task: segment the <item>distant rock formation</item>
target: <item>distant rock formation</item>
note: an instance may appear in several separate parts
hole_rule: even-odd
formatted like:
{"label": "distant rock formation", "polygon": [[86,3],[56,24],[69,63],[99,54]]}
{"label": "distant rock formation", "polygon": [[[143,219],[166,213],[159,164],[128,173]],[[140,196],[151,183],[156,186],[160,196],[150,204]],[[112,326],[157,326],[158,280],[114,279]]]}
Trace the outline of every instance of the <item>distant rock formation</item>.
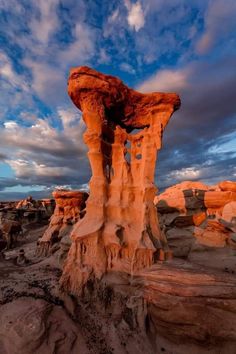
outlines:
{"label": "distant rock formation", "polygon": [[[53,199],[34,200],[31,196],[17,202],[7,202],[1,203],[0,208],[0,251],[5,248],[14,248],[18,243],[19,238],[19,234],[26,234],[31,229],[33,225],[43,225],[47,223],[49,219],[53,212],[55,203]],[[17,229],[19,226],[19,232]]]}
{"label": "distant rock formation", "polygon": [[[228,263],[232,258],[232,270],[236,266],[231,249],[236,250],[236,182],[228,181],[224,181],[214,186],[207,186],[199,182],[183,182],[167,189],[162,193],[155,197],[154,201],[157,207],[161,226],[166,235],[169,245],[176,257],[188,257],[189,260],[196,260],[207,265],[207,262],[217,267],[224,266],[228,267]],[[211,257],[206,257],[206,252],[215,247],[215,262],[213,262],[214,252],[211,250]],[[204,253],[201,260],[202,251]],[[218,260],[224,258],[222,262]]]}
{"label": "distant rock formation", "polygon": [[54,210],[55,206],[54,200],[52,199],[44,199],[36,200],[31,197],[33,196],[28,196],[27,198],[22,200],[17,203],[15,208],[21,210],[32,211],[41,210],[48,214],[50,216],[51,216]]}
{"label": "distant rock formation", "polygon": [[19,235],[22,231],[22,227],[20,222],[12,220],[7,220],[2,224],[1,231],[1,232],[3,240],[5,240],[6,244],[6,249],[10,249],[14,247],[16,245],[17,239]]}
{"label": "distant rock formation", "polygon": [[52,249],[53,245],[57,244],[58,249],[58,242],[63,240],[61,239],[65,237],[67,239],[62,241],[63,245],[68,244],[67,248],[69,249],[71,242],[69,236],[71,231],[74,224],[83,217],[83,212],[81,211],[85,209],[85,203],[88,197],[88,193],[81,191],[59,190],[55,190],[52,194],[55,200],[56,206],[53,215],[51,216],[50,223],[48,227],[40,240],[39,239],[38,255],[47,255]]}
{"label": "distant rock formation", "polygon": [[30,196],[25,199],[19,201],[11,202],[7,202],[1,203],[0,208],[0,227],[3,220],[7,219],[8,220],[15,220],[19,221],[24,225],[29,223],[36,222],[40,222],[44,220],[48,220],[53,213],[55,207],[55,203],[53,199],[45,199],[35,200]]}
{"label": "distant rock formation", "polygon": [[28,196],[27,198],[22,200],[17,203],[16,208],[17,209],[23,208],[27,209],[31,209],[36,207],[38,205],[37,201],[32,198],[32,196]]}
{"label": "distant rock formation", "polygon": [[84,140],[89,150],[88,154],[92,171],[92,177],[90,181],[90,195],[87,202],[85,217],[74,226],[72,233],[72,243],[65,266],[61,282],[64,288],[78,294],[89,278],[99,278],[108,270],[116,268],[130,272],[150,266],[161,250],[161,258],[169,255],[166,239],[160,231],[153,201],[156,191],[154,183],[154,176],[157,151],[161,149],[162,137],[165,128],[173,112],[179,108],[180,104],[179,96],[174,93],[158,93],[142,94],[128,88],[117,78],[99,73],[87,67],[73,68],[69,76],[68,91],[70,96],[75,105],[83,112],[83,118],[87,126],[87,130],[84,135]]}

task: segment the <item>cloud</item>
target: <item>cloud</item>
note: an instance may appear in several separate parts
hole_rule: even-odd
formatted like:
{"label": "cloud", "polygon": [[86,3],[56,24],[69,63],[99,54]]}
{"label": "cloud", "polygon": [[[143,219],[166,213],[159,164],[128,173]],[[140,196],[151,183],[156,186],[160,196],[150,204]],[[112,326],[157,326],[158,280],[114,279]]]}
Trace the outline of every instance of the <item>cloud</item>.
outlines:
{"label": "cloud", "polygon": [[13,87],[23,90],[28,91],[28,85],[25,81],[25,78],[22,76],[16,73],[13,67],[10,59],[5,53],[1,52],[0,53],[0,71],[2,78],[3,78]]}
{"label": "cloud", "polygon": [[35,93],[38,97],[44,101],[49,104],[57,104],[58,100],[62,100],[66,94],[66,80],[64,76],[64,72],[57,66],[51,65],[43,61],[39,62],[28,58],[24,60],[24,65],[31,71],[32,79],[31,88],[32,86],[32,93]]}
{"label": "cloud", "polygon": [[[227,42],[231,39],[233,40],[236,28],[235,18],[231,15],[236,13],[236,4],[235,0],[226,0],[228,1],[220,0],[215,0],[210,2],[208,8],[206,12],[205,21],[205,32],[197,43],[196,48],[198,53],[203,54],[207,53],[215,45],[227,38]],[[231,45],[235,45],[233,41]]]}
{"label": "cloud", "polygon": [[61,176],[65,176],[70,175],[72,171],[71,172],[72,169],[68,167],[62,167],[48,166],[44,164],[40,164],[35,161],[30,161],[18,159],[19,160],[9,160],[7,161],[8,163],[15,172],[16,177],[19,178],[24,178],[30,176],[37,176],[39,180],[42,178],[46,177],[46,178],[50,176],[53,179],[57,179],[61,177]]}
{"label": "cloud", "polygon": [[80,114],[71,109],[60,108],[58,111],[58,118],[62,123],[62,131],[51,126],[48,120],[38,118],[30,127],[23,127],[12,121],[5,122],[4,126],[0,131],[0,142],[1,140],[0,152],[3,156],[6,149],[11,157],[5,160],[13,170],[16,176],[15,185],[20,184],[19,180],[29,185],[35,184],[43,186],[52,186],[58,184],[69,184],[74,186],[88,182],[90,171],[88,161],[86,157],[86,147],[83,143],[82,135],[85,129],[85,126],[81,118]]}
{"label": "cloud", "polygon": [[0,154],[0,161],[4,161],[7,157],[5,154],[1,153]]}
{"label": "cloud", "polygon": [[134,69],[130,64],[126,63],[121,63],[120,65],[120,69],[123,71],[127,72],[131,74],[135,74],[135,70]]}
{"label": "cloud", "polygon": [[8,130],[12,130],[15,131],[17,129],[18,125],[15,121],[7,121],[9,122],[5,122],[3,123],[5,128]]}
{"label": "cloud", "polygon": [[62,67],[68,67],[68,65],[78,65],[79,62],[81,65],[93,57],[95,49],[95,34],[93,30],[84,23],[78,22],[75,26],[73,33],[73,41],[64,49],[58,52],[58,61]]}
{"label": "cloud", "polygon": [[188,79],[189,75],[188,70],[184,69],[180,70],[162,70],[158,72],[148,79],[137,88],[142,92],[166,91],[168,91],[171,87],[171,90],[176,91],[186,88],[188,85]]}
{"label": "cloud", "polygon": [[117,20],[120,13],[119,10],[119,8],[117,8],[117,10],[116,8],[108,18],[108,22],[111,23],[115,22]]}
{"label": "cloud", "polygon": [[47,44],[50,38],[50,37],[56,30],[59,25],[59,22],[57,14],[57,7],[59,4],[59,0],[48,0],[46,1],[42,0],[38,0],[36,4],[37,4],[37,8],[38,12],[37,17],[33,17],[30,22],[30,27],[32,35],[35,39],[44,44]]}
{"label": "cloud", "polygon": [[179,111],[174,114],[164,134],[163,143],[163,149],[160,151],[157,169],[158,183],[162,186],[166,186],[187,178],[191,179],[216,180],[216,178],[225,178],[227,170],[227,178],[230,179],[234,178],[235,168],[233,161],[235,161],[235,140],[224,149],[223,148],[225,143],[230,141],[229,137],[236,131],[236,108],[234,102],[236,102],[236,93],[234,88],[236,84],[236,74],[234,70],[235,62],[236,58],[227,58],[219,59],[212,63],[205,61],[194,62],[178,70],[160,70],[136,88],[144,92],[160,91],[171,92],[175,91],[179,93],[181,98],[182,104]]}
{"label": "cloud", "polygon": [[[127,19],[129,26],[135,30],[137,32],[142,28],[144,27],[145,23],[145,19],[144,14],[141,3],[138,1],[135,3],[131,3],[130,0],[124,0],[125,5],[128,11]],[[114,12],[113,15],[114,17]]]}

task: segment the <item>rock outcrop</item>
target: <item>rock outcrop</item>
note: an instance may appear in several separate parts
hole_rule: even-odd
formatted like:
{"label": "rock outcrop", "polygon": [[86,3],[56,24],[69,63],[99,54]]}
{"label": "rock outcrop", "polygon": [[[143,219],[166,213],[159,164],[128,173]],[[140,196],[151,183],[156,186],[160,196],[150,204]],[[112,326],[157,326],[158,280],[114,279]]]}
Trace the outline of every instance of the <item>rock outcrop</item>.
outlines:
{"label": "rock outcrop", "polygon": [[53,212],[55,203],[53,199],[49,199],[35,200],[31,196],[18,202],[6,202],[1,204],[0,211],[0,251],[5,248],[11,248],[15,247],[18,242],[19,232],[15,232],[15,225],[19,225],[20,232],[22,231],[21,235],[26,235],[32,228],[41,226],[46,225]]}
{"label": "rock outcrop", "polygon": [[[201,263],[212,265],[216,267],[228,267],[229,263],[231,269],[236,269],[236,261],[233,260],[233,252],[236,248],[235,236],[236,230],[236,182],[224,181],[215,186],[207,186],[198,182],[184,182],[169,188],[159,195],[155,197],[155,202],[158,212],[161,226],[167,237],[169,246],[177,257],[187,257],[192,260],[196,260]],[[210,258],[205,255],[207,251],[211,252]]]}
{"label": "rock outcrop", "polygon": [[5,240],[6,244],[6,249],[10,249],[14,247],[17,241],[17,239],[19,235],[23,230],[22,229],[21,223],[18,221],[10,220],[6,220],[3,224],[1,229],[2,233],[2,238]]}
{"label": "rock outcrop", "polygon": [[34,208],[38,206],[38,202],[31,197],[33,196],[28,196],[27,198],[22,200],[17,203],[16,208],[16,209],[20,209],[22,208],[26,209],[30,209]]}
{"label": "rock outcrop", "polygon": [[1,284],[0,299],[0,342],[1,354],[64,353],[84,354],[89,353],[140,354],[144,353],[153,354],[189,354],[190,350],[192,354],[235,354],[236,336],[236,280],[234,275],[191,265],[189,262],[174,259],[170,262],[161,262],[139,272],[134,277],[111,270],[101,280],[87,283],[82,296],[77,301],[59,290],[58,283],[61,272],[53,266],[48,258],[39,264],[27,265],[17,270],[19,266],[0,261]]}
{"label": "rock outcrop", "polygon": [[[55,200],[56,206],[53,214],[51,217],[49,225],[39,242],[38,255],[47,255],[52,249],[53,245],[57,244],[57,249],[59,248],[58,241],[62,242],[64,246],[67,243],[67,252],[71,244],[69,236],[73,226],[76,222],[82,218],[84,214],[85,204],[88,197],[88,193],[81,191],[59,190],[55,190],[52,194]],[[66,241],[61,240],[66,237]]]}
{"label": "rock outcrop", "polygon": [[[171,93],[158,93],[142,94],[128,88],[117,78],[99,73],[87,67],[71,69],[68,85],[68,92],[75,105],[83,112],[83,116],[87,129],[84,135],[84,140],[89,150],[88,154],[92,171],[92,177],[90,181],[90,195],[87,201],[85,217],[74,226],[71,237],[72,243],[65,266],[61,282],[64,288],[74,293],[78,294],[89,278],[100,278],[108,269],[127,269],[131,272],[151,265],[161,249],[161,258],[168,248],[166,240],[159,227],[156,212],[153,201],[156,191],[154,180],[155,165],[157,152],[161,147],[163,132],[173,112],[179,108],[180,102],[178,95]],[[166,257],[171,253],[167,252]]]}
{"label": "rock outcrop", "polygon": [[21,200],[17,202],[5,202],[0,209],[0,226],[3,220],[15,220],[19,221],[24,225],[35,222],[42,223],[40,222],[46,221],[46,223],[53,213],[55,207],[55,203],[53,199],[47,199],[35,200],[30,196],[25,199]]}

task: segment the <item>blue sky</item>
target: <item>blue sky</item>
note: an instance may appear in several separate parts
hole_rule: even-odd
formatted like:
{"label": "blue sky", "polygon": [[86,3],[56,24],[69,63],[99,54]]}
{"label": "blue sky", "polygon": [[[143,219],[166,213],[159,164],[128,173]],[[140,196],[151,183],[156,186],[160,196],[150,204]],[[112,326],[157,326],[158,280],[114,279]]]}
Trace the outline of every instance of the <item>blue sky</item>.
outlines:
{"label": "blue sky", "polygon": [[184,180],[199,180],[211,184],[223,179],[236,180],[236,14],[236,0],[46,0],[0,0],[0,89],[0,200],[20,198],[30,193],[36,196],[49,195],[51,190],[57,186],[83,187],[90,179],[90,170],[82,137],[85,128],[79,111],[74,107],[67,94],[67,78],[71,66],[87,65],[105,73],[119,76],[127,85],[143,92],[160,91],[178,92],[182,100],[182,107],[172,118],[164,134],[163,148],[159,155],[156,173],[156,182],[161,189]]}

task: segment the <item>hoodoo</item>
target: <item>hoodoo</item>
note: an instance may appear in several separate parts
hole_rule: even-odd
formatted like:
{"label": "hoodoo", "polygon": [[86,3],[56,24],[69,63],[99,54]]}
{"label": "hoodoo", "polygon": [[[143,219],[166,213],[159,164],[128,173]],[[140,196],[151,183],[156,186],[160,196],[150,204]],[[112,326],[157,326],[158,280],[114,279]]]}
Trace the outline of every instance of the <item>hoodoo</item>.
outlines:
{"label": "hoodoo", "polygon": [[174,93],[158,93],[142,94],[127,87],[117,78],[102,74],[87,67],[79,67],[71,70],[68,85],[68,93],[74,103],[82,112],[87,129],[84,135],[84,141],[88,148],[88,157],[91,165],[92,175],[90,182],[90,194],[86,204],[86,214],[74,227],[71,235],[72,243],[65,265],[61,281],[64,288],[75,294],[79,294],[84,284],[91,278],[99,278],[108,270],[113,269],[126,271],[131,273],[151,265],[159,257],[168,257],[169,253],[166,238],[161,232],[159,227],[156,210],[153,202],[156,191],[154,177],[157,152],[161,147],[163,132],[173,112],[180,107],[180,100],[178,95]]}

